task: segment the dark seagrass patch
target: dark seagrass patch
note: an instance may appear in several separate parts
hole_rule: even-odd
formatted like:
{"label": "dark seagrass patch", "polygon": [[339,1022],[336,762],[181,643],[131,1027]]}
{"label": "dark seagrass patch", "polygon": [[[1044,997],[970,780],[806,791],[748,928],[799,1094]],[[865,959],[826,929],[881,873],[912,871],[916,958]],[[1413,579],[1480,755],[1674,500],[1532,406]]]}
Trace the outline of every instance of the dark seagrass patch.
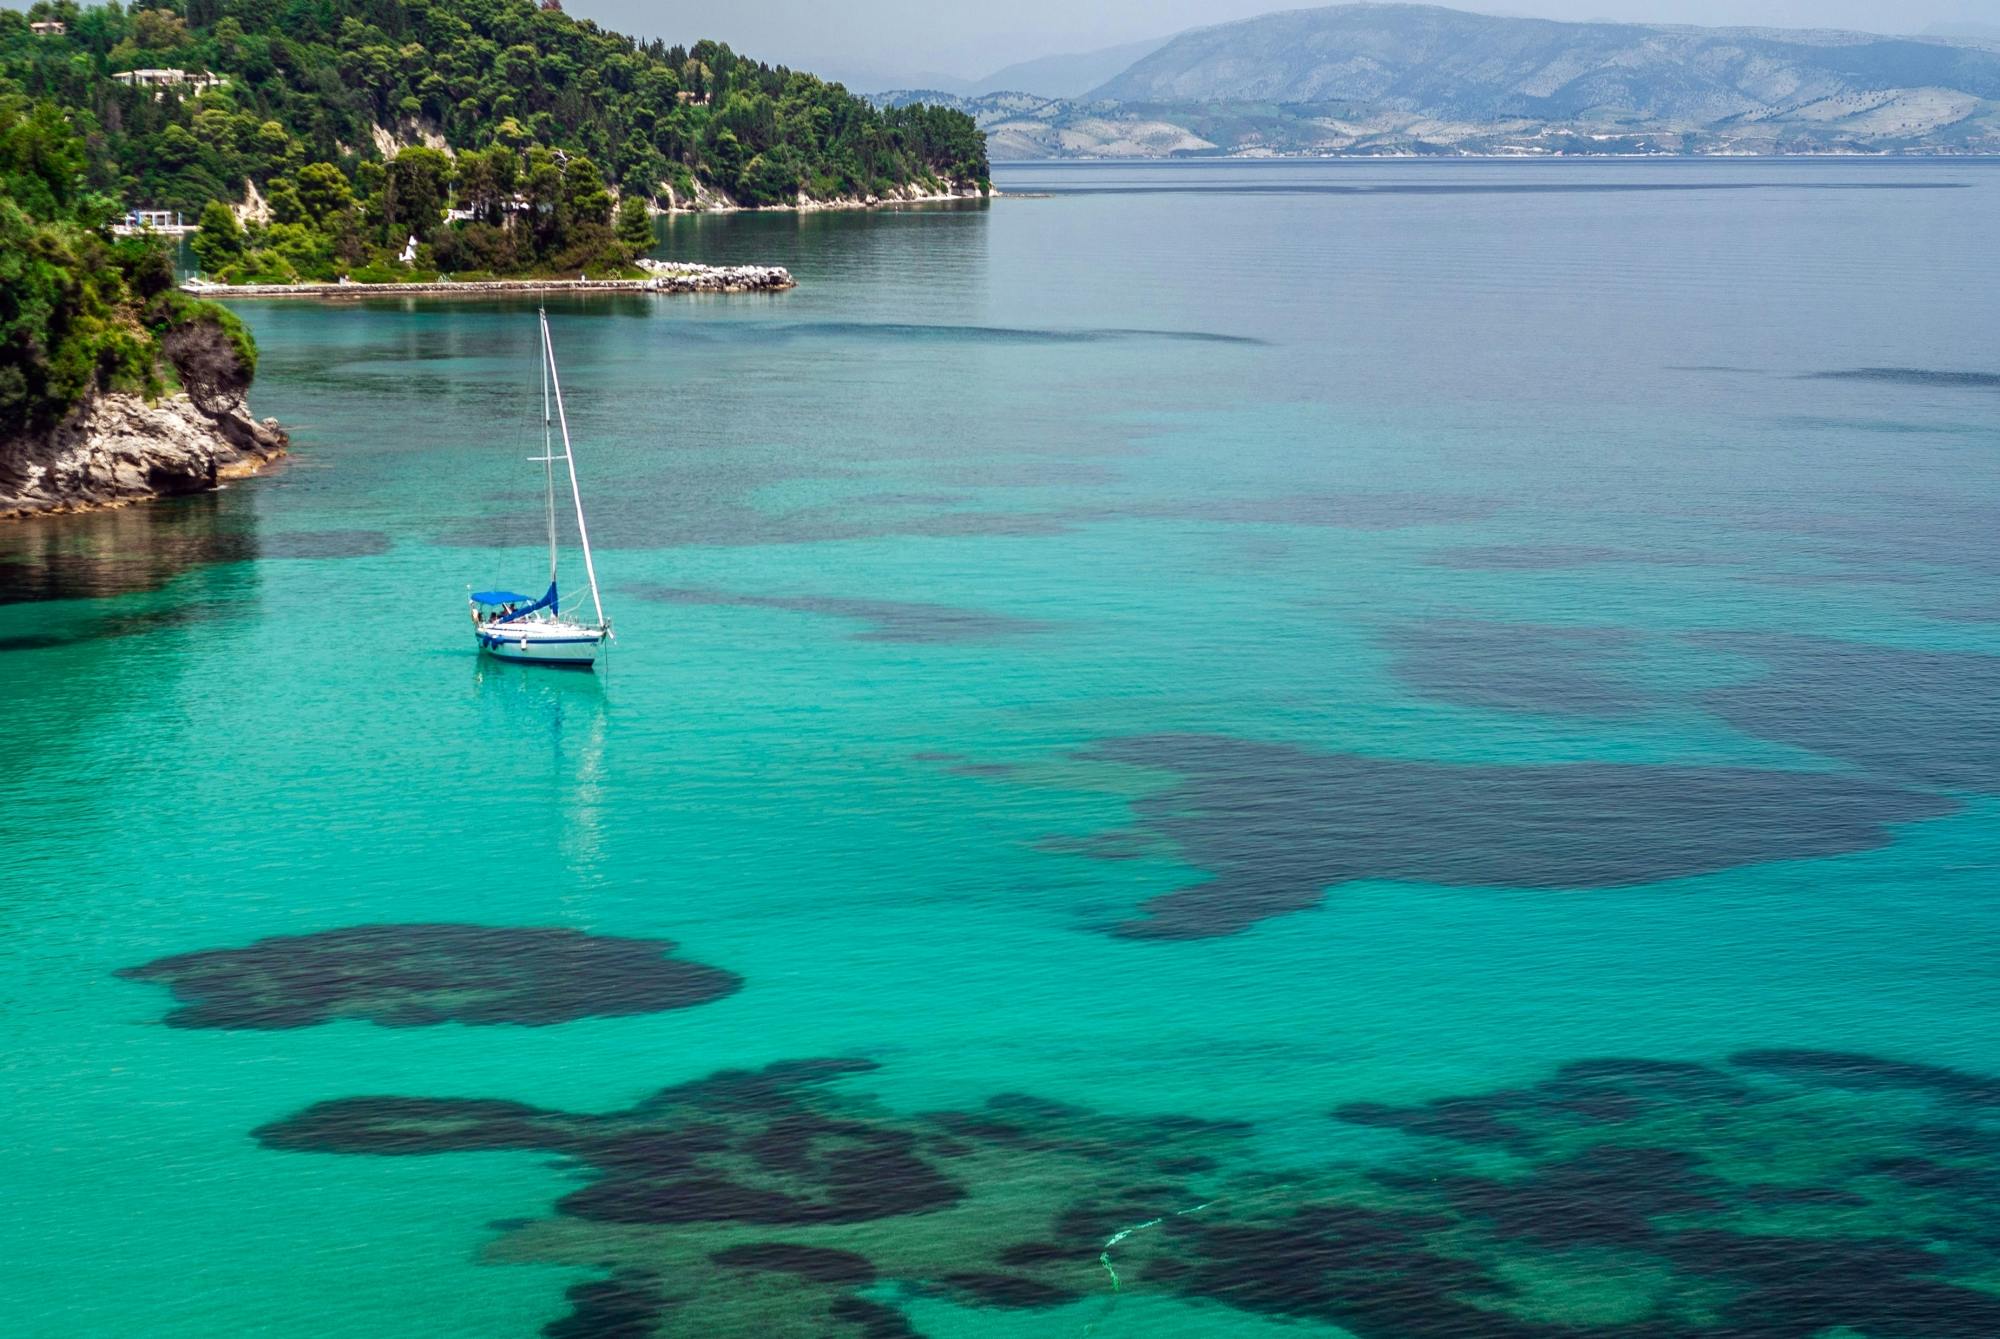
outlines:
{"label": "dark seagrass patch", "polygon": [[366,925],[261,940],[244,947],[187,952],[119,971],[124,978],[166,984],[180,1004],[165,1018],[170,1026],[191,1028],[287,1029],[358,1017],[392,1028],[447,1023],[545,1026],[587,1017],[648,1013],[690,1007],[724,997],[741,987],[741,978],[720,969],[671,957],[672,941],[597,936],[566,928],[435,923]]}
{"label": "dark seagrass patch", "polygon": [[[1328,888],[1358,880],[1390,880],[1462,887],[1589,889],[1635,886],[1772,861],[1820,857],[1881,847],[1892,839],[1891,826],[1955,812],[1958,802],[1877,778],[1789,770],[1654,764],[1469,765],[1322,753],[1287,745],[1211,735],[1152,735],[1105,740],[1080,756],[1087,761],[1127,764],[1170,774],[1175,782],[1132,803],[1140,835],[1164,839],[1209,879],[1147,900],[1140,916],[1113,927],[1124,938],[1191,939],[1241,932],[1261,920],[1317,906]],[[1082,855],[1105,846],[1105,834],[1067,841]]]}

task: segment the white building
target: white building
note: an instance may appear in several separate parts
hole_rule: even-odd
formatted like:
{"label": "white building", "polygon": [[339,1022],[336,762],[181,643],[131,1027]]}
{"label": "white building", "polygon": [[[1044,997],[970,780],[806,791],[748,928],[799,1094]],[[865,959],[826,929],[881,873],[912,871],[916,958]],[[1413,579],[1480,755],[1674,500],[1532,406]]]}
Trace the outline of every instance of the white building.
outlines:
{"label": "white building", "polygon": [[208,89],[220,87],[227,82],[223,77],[203,72],[192,72],[176,68],[143,69],[114,73],[112,79],[128,86],[152,88],[158,92],[170,88],[188,89],[197,94]]}
{"label": "white building", "polygon": [[178,236],[191,234],[197,231],[197,226],[187,222],[179,211],[140,208],[128,210],[123,221],[112,225],[112,233],[121,236],[131,236],[154,233]]}
{"label": "white building", "polygon": [[31,33],[40,37],[66,35],[66,23],[61,21],[37,21],[30,24]]}

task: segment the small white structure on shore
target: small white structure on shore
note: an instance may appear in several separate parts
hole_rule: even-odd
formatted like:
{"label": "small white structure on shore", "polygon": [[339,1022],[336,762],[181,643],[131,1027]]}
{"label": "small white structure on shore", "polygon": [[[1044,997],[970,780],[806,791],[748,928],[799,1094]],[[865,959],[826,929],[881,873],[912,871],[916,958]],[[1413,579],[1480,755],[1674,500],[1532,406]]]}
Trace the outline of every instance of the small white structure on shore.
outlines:
{"label": "small white structure on shore", "polygon": [[192,72],[177,68],[149,68],[113,73],[112,80],[131,87],[153,88],[157,99],[168,88],[189,89],[198,94],[209,89],[222,87],[228,81],[223,77],[204,72]]}
{"label": "small white structure on shore", "polygon": [[115,235],[128,236],[149,232],[177,235],[191,234],[197,230],[196,225],[186,223],[181,211],[160,209],[130,209],[121,222],[113,225],[112,230]]}
{"label": "small white structure on shore", "polygon": [[32,34],[39,37],[56,36],[65,35],[67,30],[66,23],[61,21],[35,21],[29,25]]}

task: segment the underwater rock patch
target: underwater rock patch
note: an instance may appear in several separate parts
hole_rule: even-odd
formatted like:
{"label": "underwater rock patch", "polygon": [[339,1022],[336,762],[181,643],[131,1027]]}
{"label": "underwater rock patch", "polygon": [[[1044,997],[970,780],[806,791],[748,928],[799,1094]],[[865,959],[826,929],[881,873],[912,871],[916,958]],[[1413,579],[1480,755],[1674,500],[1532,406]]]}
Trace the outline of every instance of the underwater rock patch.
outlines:
{"label": "underwater rock patch", "polygon": [[1050,624],[941,604],[827,596],[761,596],[710,589],[649,585],[632,588],[639,598],[664,603],[753,607],[817,614],[859,622],[867,626],[851,635],[851,640],[923,643],[952,643],[990,640],[1046,631]]}
{"label": "underwater rock patch", "polygon": [[1958,389],[2000,390],[2000,373],[1978,371],[1901,367],[1865,367],[1807,373],[1805,380],[1849,380],[1904,385]]}
{"label": "underwater rock patch", "polygon": [[1702,645],[1763,660],[1767,671],[1759,678],[1710,690],[1703,699],[1708,708],[1741,732],[1842,760],[1866,770],[1907,781],[1953,790],[2000,791],[2000,657],[1967,652],[1928,651],[1797,635],[1711,634],[1699,638]]}
{"label": "underwater rock patch", "polygon": [[829,1085],[874,1067],[863,1061],[821,1060],[726,1072],[663,1090],[627,1110],[601,1114],[549,1111],[506,1101],[356,1097],[323,1102],[255,1132],[267,1148],[385,1155],[509,1149],[554,1153],[574,1162],[591,1180],[557,1202],[554,1217],[509,1230],[494,1246],[495,1258],[596,1268],[608,1278],[570,1290],[573,1313],[544,1331],[551,1336],[734,1334],[862,1339],[915,1333],[900,1312],[860,1293],[880,1281],[987,1308],[1032,1309],[1059,1305],[1104,1286],[1098,1257],[1110,1232],[1197,1203],[1197,1180],[1248,1133],[1242,1126],[1191,1120],[1113,1119],[1054,1103],[1005,1096],[968,1111],[899,1114]]}
{"label": "underwater rock patch", "polygon": [[915,344],[1077,344],[1134,341],[1184,342],[1265,347],[1270,342],[1261,338],[1209,331],[1132,328],[1048,328],[875,322],[788,322],[747,325],[741,328],[749,337],[762,341],[780,342],[801,339],[821,340],[829,337]]}
{"label": "underwater rock patch", "polygon": [[[843,479],[848,472],[833,467],[786,464],[747,466],[732,459],[725,470],[704,462],[638,480],[607,498],[592,514],[593,539],[606,549],[653,549],[807,544],[896,537],[1037,537],[1064,534],[1074,527],[1070,516],[1056,511],[982,510],[883,504],[852,496],[837,502],[774,510],[752,503],[756,490],[804,479]],[[516,505],[524,498],[509,494],[506,509],[456,525],[436,541],[453,547],[506,548],[545,542],[533,513]],[[686,498],[690,504],[664,512],[649,500],[664,493]]]}
{"label": "underwater rock patch", "polygon": [[1458,619],[1442,619],[1399,626],[1384,637],[1394,654],[1393,671],[1420,696],[1471,707],[1504,711],[1604,716],[1628,715],[1645,707],[1645,692],[1619,679],[1609,666],[1620,651],[1630,647],[1634,637],[1622,629],[1602,627],[1554,627]]}
{"label": "underwater rock patch", "polygon": [[1131,842],[1086,836],[1068,847],[1083,855],[1142,848],[1148,835],[1163,839],[1210,879],[1151,899],[1113,933],[1132,938],[1189,939],[1237,933],[1264,919],[1316,906],[1330,886],[1363,879],[1474,886],[1556,889],[1616,888],[1680,878],[1763,862],[1825,856],[1876,848],[1891,841],[1889,826],[1956,812],[1956,801],[1882,781],[1824,773],[1697,766],[1587,763],[1516,766],[1450,764],[1333,754],[1223,736],[1159,735],[1104,740],[1080,757],[1173,773],[1177,783],[1132,802],[1140,834]]}
{"label": "underwater rock patch", "polygon": [[[1472,1334],[1512,1339],[1876,1335],[1971,1339],[2000,1325],[2000,1296],[1989,1288],[2000,1253],[2000,1152],[1985,1129],[2000,1080],[1868,1056],[1775,1050],[1743,1053],[1720,1065],[1617,1059],[1576,1063],[1527,1086],[1410,1105],[1354,1104],[1335,1113],[1341,1121],[1402,1130],[1415,1141],[1343,1193],[1312,1186],[1305,1202],[1252,1227],[1192,1217],[1167,1224],[1174,1286],[1257,1311],[1333,1321],[1364,1339],[1449,1339]],[[1913,1159],[1949,1174],[1911,1183],[1893,1172]]]}
{"label": "underwater rock patch", "polygon": [[352,1017],[395,1028],[446,1023],[545,1026],[587,1017],[646,1013],[690,1007],[724,997],[741,987],[741,978],[720,969],[666,956],[675,947],[671,941],[605,937],[565,928],[497,927],[449,923],[363,925],[298,936],[271,937],[244,947],[186,952],[118,972],[123,978],[167,984],[180,1004],[164,1020],[171,1026],[189,1028],[291,1029]]}
{"label": "underwater rock patch", "polygon": [[823,1283],[867,1284],[875,1278],[874,1268],[867,1258],[853,1252],[824,1247],[804,1246],[780,1242],[756,1242],[734,1246],[712,1253],[709,1258],[713,1263],[758,1271],[788,1274]]}
{"label": "underwater rock patch", "polygon": [[939,766],[948,775],[991,779],[1008,777],[1016,774],[1019,769],[1013,764],[983,762],[976,761],[964,754],[950,751],[928,750],[912,754],[912,761]]}
{"label": "underwater rock patch", "polygon": [[1220,497],[1167,501],[1135,501],[1102,508],[1077,508],[1072,514],[1083,520],[1131,519],[1174,520],[1221,524],[1269,525],[1380,531],[1482,520],[1499,511],[1500,504],[1490,499],[1443,494],[1355,493]]}
{"label": "underwater rock patch", "polygon": [[[570,1314],[544,1329],[552,1339],[754,1334],[779,1339],[907,1339],[919,1333],[891,1302],[895,1294],[940,1296],[962,1306],[1027,1312],[1136,1290],[1343,1328],[1358,1339],[1812,1339],[1852,1334],[1910,1339],[1989,1339],[2000,1330],[2000,1135],[2000,1079],[1877,1056],[1759,1049],[1716,1063],[1614,1057],[1575,1062],[1536,1082],[1414,1103],[1348,1103],[1334,1120],[1404,1136],[1371,1158],[1286,1168],[1258,1162],[1245,1127],[1185,1117],[1115,1118],[1028,1097],[1001,1097],[972,1110],[902,1114],[836,1086],[873,1067],[864,1061],[809,1061],[720,1074],[665,1090],[626,1110],[594,1115],[477,1099],[353,1098],[319,1104],[256,1133],[269,1148],[391,1155],[508,1148],[558,1154],[639,1214],[598,1218],[586,1192],[565,1196],[551,1217],[508,1225],[487,1258],[595,1269],[605,1277],[569,1289]],[[857,1154],[872,1162],[873,1187],[841,1164]]]}
{"label": "underwater rock patch", "polygon": [[377,556],[391,552],[394,543],[389,535],[380,530],[343,530],[278,532],[261,537],[259,541],[259,556],[266,558],[301,559],[330,559]]}
{"label": "underwater rock patch", "polygon": [[1879,492],[1867,498],[1867,506],[1838,511],[1802,513],[1789,506],[1773,506],[1733,516],[1734,523],[1763,535],[1778,533],[1793,537],[1790,542],[1872,579],[1912,575],[1938,581],[1955,593],[1987,586],[1970,587],[1937,568],[1957,569],[1988,578],[2000,573],[2000,547],[1990,538],[2000,531],[2000,504],[1927,493],[1916,495]]}
{"label": "underwater rock patch", "polygon": [[1553,543],[1528,543],[1457,546],[1439,551],[1425,560],[1429,565],[1471,571],[1554,571],[1614,564],[1629,564],[1669,566],[1700,565],[1707,561],[1693,554],[1658,554],[1645,551],[1588,545]]}

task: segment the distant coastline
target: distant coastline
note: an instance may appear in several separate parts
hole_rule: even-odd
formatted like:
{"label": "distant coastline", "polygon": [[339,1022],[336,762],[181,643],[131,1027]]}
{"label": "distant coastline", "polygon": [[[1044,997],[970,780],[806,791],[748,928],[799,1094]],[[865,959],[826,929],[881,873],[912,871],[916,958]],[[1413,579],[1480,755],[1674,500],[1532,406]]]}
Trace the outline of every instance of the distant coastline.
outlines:
{"label": "distant coastline", "polygon": [[[994,159],[993,167],[1045,169],[1069,167],[1282,164],[1304,164],[1338,162],[1481,163],[1533,163],[1572,162],[1597,164],[1678,162],[1687,163],[1809,161],[1937,162],[1941,163],[2000,162],[2000,151],[1912,151],[1878,152],[1821,150],[1773,153],[1745,152],[1602,153],[1398,152],[1264,153],[1180,153],[1169,155],[1084,156]],[[1022,191],[1009,191],[1012,198],[1025,198]]]}
{"label": "distant coastline", "polygon": [[1469,13],[1432,5],[1376,3],[1293,9],[1184,31],[1138,50],[1113,49],[1002,70],[959,93],[911,86],[870,95],[878,106],[928,105],[958,110],[984,130],[994,161],[1230,155],[1542,157],[1805,155],[1959,156],[2000,152],[2000,45],[1941,34],[1919,37],[1824,30],[1559,21]]}

